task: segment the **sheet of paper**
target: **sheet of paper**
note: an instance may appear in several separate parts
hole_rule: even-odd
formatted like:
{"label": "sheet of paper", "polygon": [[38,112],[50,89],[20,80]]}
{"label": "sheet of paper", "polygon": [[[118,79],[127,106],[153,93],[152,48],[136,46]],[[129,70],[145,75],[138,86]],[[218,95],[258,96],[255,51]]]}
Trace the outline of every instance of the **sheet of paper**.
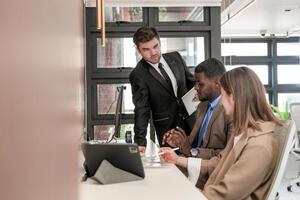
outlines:
{"label": "sheet of paper", "polygon": [[187,92],[182,98],[182,100],[189,115],[193,114],[196,110],[200,102],[201,101],[195,101],[195,97],[197,93],[197,91],[193,88]]}

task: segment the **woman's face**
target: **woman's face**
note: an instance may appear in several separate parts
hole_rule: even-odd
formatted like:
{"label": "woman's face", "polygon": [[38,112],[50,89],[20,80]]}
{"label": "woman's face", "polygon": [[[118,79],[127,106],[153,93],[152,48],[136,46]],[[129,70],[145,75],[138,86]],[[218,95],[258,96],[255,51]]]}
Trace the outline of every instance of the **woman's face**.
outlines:
{"label": "woman's face", "polygon": [[234,101],[233,96],[231,93],[229,96],[221,86],[221,93],[222,97],[221,102],[224,108],[226,115],[233,116],[234,106]]}

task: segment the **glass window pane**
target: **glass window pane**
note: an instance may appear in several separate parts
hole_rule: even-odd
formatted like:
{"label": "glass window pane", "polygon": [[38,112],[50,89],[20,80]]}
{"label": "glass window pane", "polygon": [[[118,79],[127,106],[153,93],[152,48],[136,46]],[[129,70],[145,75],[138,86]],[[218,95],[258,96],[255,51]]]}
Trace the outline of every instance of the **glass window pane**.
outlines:
{"label": "glass window pane", "polygon": [[[98,84],[97,87],[97,91],[98,115],[103,114],[115,114],[116,105],[117,101],[118,94],[117,90],[117,86],[120,86],[120,84]],[[134,106],[132,102],[132,97],[131,88],[130,84],[123,84],[126,88],[124,91],[123,96],[122,113],[125,114],[132,114],[134,109]]]}
{"label": "glass window pane", "polygon": [[[106,38],[106,46],[103,48],[100,43],[101,39],[97,37],[97,68],[110,68],[131,67],[135,67],[137,63],[141,58],[140,54],[136,50],[135,46],[131,38]],[[204,43],[204,37],[182,37],[178,38],[161,38],[161,47],[162,53],[177,51],[181,54],[183,58],[186,62],[188,66],[194,66],[200,63],[205,59]]]}
{"label": "glass window pane", "polygon": [[281,84],[299,84],[300,82],[299,76],[300,72],[300,65],[278,65],[278,83]]}
{"label": "glass window pane", "polygon": [[231,70],[231,69],[243,66],[245,66],[253,70],[257,75],[264,85],[267,85],[268,83],[268,66],[266,65],[227,65],[225,66],[227,71]]}
{"label": "glass window pane", "polygon": [[140,54],[137,52],[134,44],[132,38],[106,38],[106,46],[103,48],[101,45],[101,39],[97,37],[97,68],[114,68],[127,67],[131,67],[133,68],[141,58]]}
{"label": "glass window pane", "polygon": [[[94,139],[97,140],[106,140],[109,138],[110,134],[113,134],[114,132],[115,126],[113,125],[95,125],[94,128]],[[132,139],[134,139],[134,124],[121,124],[120,133],[120,139],[125,139],[125,135],[126,131],[131,131],[132,135]],[[150,140],[150,124],[148,124],[147,131],[146,139],[149,140]],[[157,138],[155,133],[155,140],[157,144]]]}
{"label": "glass window pane", "polygon": [[204,61],[205,57],[204,44],[204,37],[182,37],[178,38],[161,38],[161,48],[162,52],[167,52],[178,51],[186,62],[187,66],[195,66],[201,62]]}
{"label": "glass window pane", "polygon": [[278,96],[278,107],[280,111],[285,111],[285,107],[287,101],[288,103],[289,104],[295,102],[300,102],[300,93],[279,93]]}
{"label": "glass window pane", "polygon": [[[94,128],[94,139],[97,140],[107,140],[109,138],[110,134],[113,134],[114,132],[115,126],[113,125],[95,125]],[[120,139],[125,139],[125,132],[127,131],[131,131],[133,137],[133,129],[134,125],[132,124],[121,124],[120,133]]]}
{"label": "glass window pane", "polygon": [[160,22],[175,21],[185,20],[196,21],[202,21],[204,20],[203,7],[160,7],[159,10],[159,20]]}
{"label": "glass window pane", "polygon": [[221,44],[222,56],[267,56],[268,54],[267,43],[223,43]]}
{"label": "glass window pane", "polygon": [[300,56],[300,41],[297,43],[278,43],[277,46],[277,55],[280,56]]}
{"label": "glass window pane", "polygon": [[143,14],[142,7],[105,7],[105,21],[108,22],[124,21],[133,22],[142,22],[143,20]]}
{"label": "glass window pane", "polygon": [[266,93],[265,96],[267,100],[267,101],[270,105],[269,96],[270,96],[269,93]]}

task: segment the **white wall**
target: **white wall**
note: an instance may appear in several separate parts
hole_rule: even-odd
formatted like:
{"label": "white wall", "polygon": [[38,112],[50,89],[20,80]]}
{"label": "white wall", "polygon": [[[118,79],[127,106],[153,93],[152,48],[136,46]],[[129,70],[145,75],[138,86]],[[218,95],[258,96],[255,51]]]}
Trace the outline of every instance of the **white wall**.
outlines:
{"label": "white wall", "polygon": [[29,0],[25,1],[1,1],[0,12],[0,200],[76,200],[78,188],[78,165],[77,160],[79,139],[83,126],[82,96],[83,86],[84,57],[83,28],[83,11],[82,0]]}

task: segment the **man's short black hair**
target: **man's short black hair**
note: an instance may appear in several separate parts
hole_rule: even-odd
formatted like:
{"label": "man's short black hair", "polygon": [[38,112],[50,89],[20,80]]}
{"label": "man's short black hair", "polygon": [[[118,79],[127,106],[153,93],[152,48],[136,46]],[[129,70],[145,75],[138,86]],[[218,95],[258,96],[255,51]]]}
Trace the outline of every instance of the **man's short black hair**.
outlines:
{"label": "man's short black hair", "polygon": [[209,79],[211,79],[220,78],[226,71],[225,67],[222,62],[215,58],[209,58],[207,59],[199,64],[200,65],[197,65],[195,69],[195,73],[204,73],[205,77]]}
{"label": "man's short black hair", "polygon": [[144,27],[139,28],[135,33],[133,37],[133,41],[137,47],[139,47],[139,43],[143,43],[151,41],[154,38],[158,38],[156,39],[160,40],[160,37],[158,31],[153,27],[144,26]]}

